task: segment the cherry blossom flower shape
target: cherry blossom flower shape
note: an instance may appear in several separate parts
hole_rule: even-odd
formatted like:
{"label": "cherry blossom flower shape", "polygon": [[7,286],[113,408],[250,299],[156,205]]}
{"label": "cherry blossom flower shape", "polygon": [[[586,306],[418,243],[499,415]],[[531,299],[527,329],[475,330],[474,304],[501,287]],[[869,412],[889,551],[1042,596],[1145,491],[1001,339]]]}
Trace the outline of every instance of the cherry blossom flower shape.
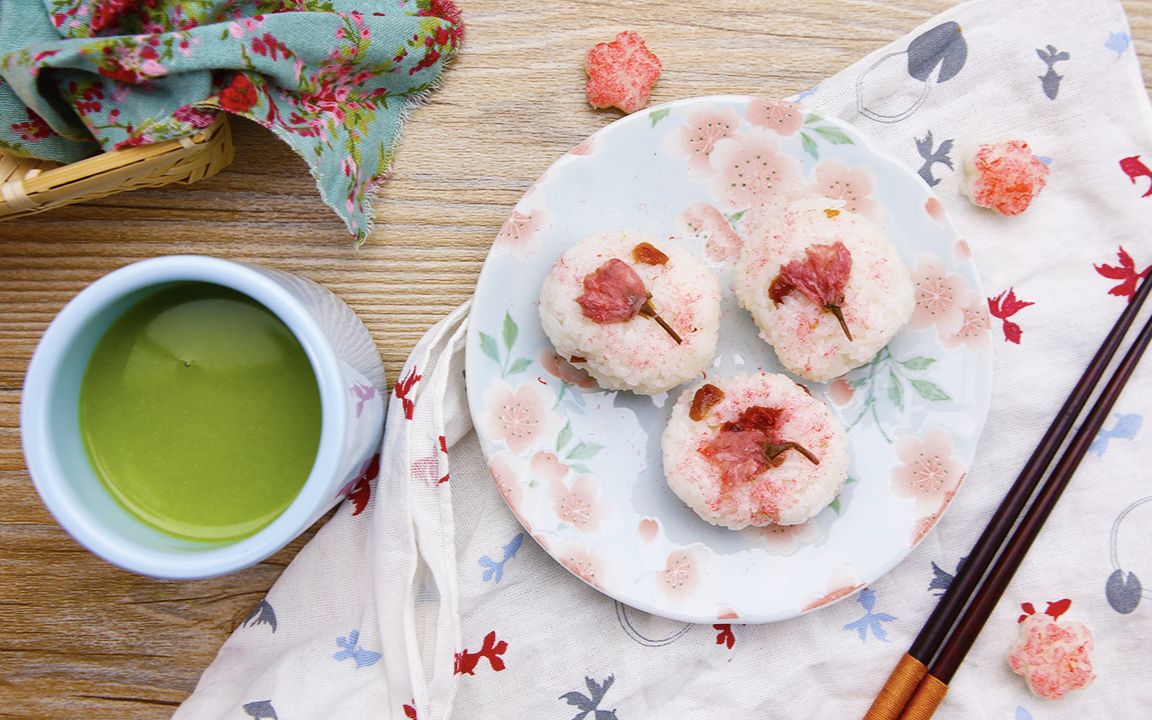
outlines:
{"label": "cherry blossom flower shape", "polygon": [[964,468],[954,457],[951,437],[942,427],[932,426],[925,431],[922,439],[912,435],[904,435],[897,439],[894,447],[901,464],[893,469],[891,477],[891,487],[898,496],[916,498],[918,506],[937,508],[942,497],[956,489],[964,476]]}
{"label": "cherry blossom flower shape", "polygon": [[590,550],[580,542],[574,541],[568,543],[560,549],[556,556],[560,563],[567,569],[582,580],[593,587],[600,588],[607,566],[606,557],[598,550]]}
{"label": "cherry blossom flower shape", "polygon": [[654,518],[646,517],[639,522],[637,530],[638,534],[645,543],[649,543],[656,538],[660,530],[660,521]]}
{"label": "cherry blossom flower shape", "polygon": [[519,517],[523,494],[521,480],[527,476],[527,466],[524,460],[509,452],[503,451],[493,455],[489,461],[488,466],[499,491],[512,511]]}
{"label": "cherry blossom flower shape", "polygon": [[646,289],[640,277],[629,264],[616,258],[611,258],[583,279],[584,293],[576,299],[585,316],[597,323],[604,324],[627,322],[637,316],[647,299]]}
{"label": "cherry blossom flower shape", "polygon": [[863,166],[851,168],[841,159],[828,159],[817,164],[814,172],[816,192],[831,199],[842,200],[846,211],[857,213],[873,220],[877,218],[878,204],[869,197],[875,188],[875,180],[870,170]]}
{"label": "cherry blossom flower shape", "polygon": [[935,325],[945,333],[957,329],[964,318],[959,304],[965,296],[965,284],[962,277],[948,272],[942,260],[934,256],[921,257],[913,271],[914,293],[916,305],[908,326],[914,329],[925,329]]}
{"label": "cherry blossom flower shape", "polygon": [[514,210],[497,235],[494,244],[497,248],[502,248],[523,256],[531,254],[535,250],[534,241],[540,228],[540,212],[536,211],[526,214]]}
{"label": "cherry blossom flower shape", "polygon": [[715,206],[702,202],[695,202],[684,211],[681,220],[691,234],[706,236],[705,255],[714,262],[721,262],[738,259],[742,246],[742,241],[727,218]]}
{"label": "cherry blossom flower shape", "polygon": [[843,407],[851,403],[854,395],[854,392],[849,382],[845,379],[841,377],[835,379],[829,383],[828,388],[829,397],[835,405]]}
{"label": "cherry blossom flower shape", "polygon": [[748,121],[752,124],[767,128],[782,136],[789,136],[795,134],[803,124],[803,116],[800,106],[789,101],[763,98],[754,98],[749,104],[747,112]]}
{"label": "cherry blossom flower shape", "polygon": [[642,37],[634,32],[620,32],[612,42],[597,43],[588,52],[585,65],[588,76],[586,87],[586,99],[593,108],[617,107],[626,113],[636,112],[647,104],[653,87],[661,72],[660,59],[648,49]]}
{"label": "cherry blossom flower shape", "polygon": [[562,480],[569,473],[569,467],[561,462],[556,454],[544,451],[538,451],[533,456],[530,462],[531,471],[534,478],[547,481]]}
{"label": "cherry blossom flower shape", "polygon": [[561,417],[552,409],[557,399],[548,385],[535,382],[527,382],[515,388],[510,387],[505,381],[496,381],[485,391],[485,409],[480,420],[482,432],[493,441],[503,440],[512,452],[520,455],[540,437],[552,437],[562,425]]}
{"label": "cherry blossom flower shape", "polygon": [[735,209],[782,206],[803,192],[803,173],[799,160],[788,154],[779,152],[776,139],[766,132],[749,132],[717,142],[711,156],[712,165],[717,174],[712,183],[715,196],[726,205]]}
{"label": "cherry blossom flower shape", "polygon": [[566,359],[549,349],[542,349],[538,355],[538,360],[544,370],[564,383],[586,389],[596,387],[596,382],[585,370],[574,366]]}
{"label": "cherry blossom flower shape", "polygon": [[689,167],[693,172],[707,176],[712,174],[710,159],[717,142],[725,138],[731,137],[737,133],[740,125],[740,118],[734,109],[717,105],[706,105],[702,108],[693,111],[688,117],[684,125],[669,135],[669,141],[675,151],[689,159]]}
{"label": "cherry blossom flower shape", "polygon": [[605,504],[597,501],[598,492],[595,482],[588,477],[580,476],[572,484],[571,488],[565,486],[562,480],[552,479],[549,485],[556,515],[563,522],[570,523],[582,532],[593,532],[599,529],[605,510]]}
{"label": "cherry blossom flower shape", "polygon": [[1082,623],[1059,619],[1048,614],[1034,613],[1023,618],[1020,623],[1019,637],[1009,652],[1008,663],[1013,672],[1024,677],[1031,692],[1036,696],[1049,699],[1059,699],[1071,691],[1084,688],[1095,679],[1091,657],[1094,646],[1093,634]]}
{"label": "cherry blossom flower shape", "polygon": [[977,293],[973,292],[968,294],[964,303],[960,308],[962,319],[959,328],[941,338],[941,343],[944,347],[953,348],[963,345],[970,350],[976,350],[985,346],[989,341],[991,326],[991,319],[987,301]]}
{"label": "cherry blossom flower shape", "polygon": [[967,181],[971,184],[965,188],[973,203],[977,206],[994,210],[1006,216],[1014,216],[1025,212],[1037,194],[1045,187],[1050,169],[1034,155],[1026,142],[1018,140],[1011,140],[1006,142],[983,145],[977,151],[970,165],[966,164]]}
{"label": "cherry blossom flower shape", "polygon": [[782,556],[792,555],[802,547],[813,543],[819,540],[823,534],[817,522],[809,522],[793,525],[783,525],[773,524],[761,527],[747,528],[750,532],[755,534],[760,540],[764,549],[771,555]]}
{"label": "cherry blossom flower shape", "polygon": [[669,597],[676,599],[691,595],[695,590],[699,582],[699,567],[701,560],[697,551],[692,549],[683,549],[672,552],[667,558],[665,568],[658,576],[660,586]]}

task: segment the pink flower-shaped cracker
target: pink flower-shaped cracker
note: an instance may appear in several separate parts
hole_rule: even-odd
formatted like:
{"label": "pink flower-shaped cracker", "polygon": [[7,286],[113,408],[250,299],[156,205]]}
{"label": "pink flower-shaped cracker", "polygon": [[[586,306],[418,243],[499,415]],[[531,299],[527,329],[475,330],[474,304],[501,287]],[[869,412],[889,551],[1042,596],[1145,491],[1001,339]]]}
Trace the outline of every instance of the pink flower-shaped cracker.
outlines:
{"label": "pink flower-shaped cracker", "polygon": [[1094,645],[1092,633],[1082,623],[1059,619],[1072,603],[1066,599],[1050,604],[1046,613],[1036,613],[1030,602],[1022,604],[1025,613],[1020,620],[1020,635],[1009,652],[1008,661],[1013,672],[1024,677],[1031,692],[1036,696],[1049,699],[1059,699],[1069,692],[1089,685],[1095,678],[1091,658]]}
{"label": "pink flower-shaped cracker", "polygon": [[1014,216],[1023,213],[1046,184],[1050,169],[1034,155],[1026,142],[1018,140],[981,145],[973,157],[965,163],[965,181],[961,187],[975,205],[994,210],[1006,216]]}
{"label": "pink flower-shaped cracker", "polygon": [[503,440],[512,452],[520,454],[542,436],[548,437],[557,432],[561,425],[561,418],[552,408],[555,403],[555,396],[548,386],[534,381],[512,388],[506,382],[498,381],[489,386],[485,393],[485,409],[480,420],[482,431],[492,440]]}
{"label": "pink flower-shaped cracker", "polygon": [[891,480],[892,489],[898,496],[916,498],[918,506],[937,508],[940,498],[956,489],[964,475],[964,467],[953,457],[951,438],[943,428],[932,426],[925,431],[922,439],[912,435],[904,435],[897,439],[894,448],[901,463],[892,471]]}
{"label": "pink flower-shaped cracker", "polygon": [[876,220],[878,205],[870,198],[875,186],[873,175],[866,167],[848,167],[846,163],[839,159],[829,159],[817,164],[814,172],[816,192],[831,199],[843,200],[845,210],[860,214],[870,219]]}
{"label": "pink flower-shaped cracker", "polygon": [[660,75],[661,65],[659,58],[648,49],[642,37],[634,32],[620,32],[612,42],[597,43],[589,50],[586,60],[586,70],[589,75],[586,86],[587,101],[595,108],[617,107],[626,113],[632,113],[644,107],[648,102],[652,88]]}
{"label": "pink flower-shaped cracker", "polygon": [[747,112],[747,118],[751,124],[765,127],[783,136],[789,136],[795,134],[801,127],[803,123],[803,115],[799,106],[789,101],[763,98],[753,98],[749,104]]}

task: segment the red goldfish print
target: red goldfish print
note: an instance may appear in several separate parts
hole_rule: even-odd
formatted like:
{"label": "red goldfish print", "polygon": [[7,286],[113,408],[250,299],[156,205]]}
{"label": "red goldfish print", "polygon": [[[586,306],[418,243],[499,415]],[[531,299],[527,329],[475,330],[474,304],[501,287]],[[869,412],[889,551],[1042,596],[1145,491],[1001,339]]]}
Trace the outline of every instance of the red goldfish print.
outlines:
{"label": "red goldfish print", "polygon": [[1021,310],[1034,304],[1033,302],[1020,300],[1016,296],[1012,287],[994,298],[988,298],[989,309],[992,316],[1002,320],[1005,340],[1020,345],[1022,336],[1022,328],[1016,323],[1009,319]]}
{"label": "red goldfish print", "polygon": [[725,645],[728,649],[732,649],[735,643],[735,636],[731,624],[727,623],[715,624],[713,626],[718,632],[716,638],[716,645]]}
{"label": "red goldfish print", "polygon": [[357,516],[363,512],[367,505],[371,495],[370,481],[378,476],[380,468],[380,453],[376,453],[366,464],[358,477],[354,480],[354,484],[348,494],[348,498],[352,500],[354,507],[353,516]]}
{"label": "red goldfish print", "polygon": [[414,367],[401,381],[397,383],[394,390],[397,398],[401,400],[406,419],[412,420],[414,415],[415,399],[407,397],[421,377]]}
{"label": "red goldfish print", "polygon": [[[1137,179],[1141,177],[1146,177],[1152,180],[1152,171],[1141,159],[1139,155],[1121,159],[1119,163],[1121,168],[1127,175],[1133,184],[1137,184]],[[1152,196],[1152,184],[1150,184],[1148,191],[1141,197],[1147,197]]]}
{"label": "red goldfish print", "polygon": [[487,658],[492,669],[497,672],[505,669],[505,663],[501,657],[508,647],[507,642],[502,640],[497,643],[495,631],[490,631],[484,638],[481,649],[475,653],[465,649],[456,653],[454,673],[458,675],[465,674],[474,675],[479,663],[482,658]]}
{"label": "red goldfish print", "polygon": [[1106,278],[1121,281],[1121,283],[1109,290],[1109,294],[1127,298],[1131,300],[1135,293],[1138,284],[1141,279],[1147,277],[1152,270],[1152,266],[1146,268],[1142,271],[1138,272],[1135,267],[1135,262],[1122,246],[1118,250],[1119,265],[1115,266],[1104,264],[1094,266],[1098,274]]}

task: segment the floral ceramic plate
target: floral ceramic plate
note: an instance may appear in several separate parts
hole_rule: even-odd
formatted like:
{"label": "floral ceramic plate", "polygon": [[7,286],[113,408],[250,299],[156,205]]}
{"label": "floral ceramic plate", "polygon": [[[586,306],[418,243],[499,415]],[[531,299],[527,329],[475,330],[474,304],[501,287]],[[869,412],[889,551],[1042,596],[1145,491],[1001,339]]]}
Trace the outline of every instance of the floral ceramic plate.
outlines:
{"label": "floral ceramic plate", "polygon": [[[958,240],[939,203],[914,173],[878,151],[852,127],[785,102],[728,96],[684,100],[625,117],[594,134],[553,165],[525,194],[496,239],[477,286],[467,346],[468,398],[490,470],[509,506],[540,545],[580,579],[627,605],[666,617],[694,622],[766,622],[785,619],[837,601],[878,578],[904,558],[935,524],[967,473],[988,409],[992,382],[988,308],[965,243]],[[911,322],[872,362],[827,385],[805,384],[832,407],[848,429],[853,459],[849,481],[837,500],[806,525],[733,531],[705,524],[668,489],[662,473],[660,437],[680,388],[654,398],[604,390],[552,352],[538,319],[537,303],[542,281],[561,252],[588,234],[625,230],[684,245],[712,264],[726,289],[719,347],[709,376],[782,368],[730,291],[733,255],[738,253],[746,214],[760,198],[736,187],[754,187],[761,178],[747,170],[752,155],[779,177],[792,174],[799,187],[843,201],[846,209],[875,217],[884,226],[915,277],[918,304]]]}

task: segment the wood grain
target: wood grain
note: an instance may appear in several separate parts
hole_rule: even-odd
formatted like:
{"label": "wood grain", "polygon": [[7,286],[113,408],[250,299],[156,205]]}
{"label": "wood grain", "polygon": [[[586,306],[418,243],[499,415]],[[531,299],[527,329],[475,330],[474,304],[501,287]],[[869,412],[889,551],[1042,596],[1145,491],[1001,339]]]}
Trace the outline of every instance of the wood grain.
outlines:
{"label": "wood grain", "polygon": [[[491,240],[520,194],[555,158],[618,115],[590,110],[583,101],[581,60],[587,47],[625,28],[642,32],[666,68],[652,102],[704,94],[753,93],[782,96],[807,88],[953,4],[944,0],[723,0],[708,4],[567,0],[527,4],[474,0],[465,2],[466,46],[430,103],[413,111],[391,180],[376,199],[377,230],[361,250],[318,198],[303,162],[261,128],[236,122],[237,159],[227,171],[200,184],[135,192],[0,225],[0,718],[164,718],[185,698],[228,634],[270,586],[306,537],[255,568],[224,578],[193,582],[165,582],[134,576],[94,558],[61,531],[40,503],[30,483],[21,453],[18,419],[22,379],[36,341],[58,310],[86,284],[130,261],[166,254],[199,253],[251,261],[302,274],[330,287],[360,314],[377,341],[392,380],[424,329],[469,296]],[[1125,0],[1147,85],[1152,77],[1152,0]]]}

